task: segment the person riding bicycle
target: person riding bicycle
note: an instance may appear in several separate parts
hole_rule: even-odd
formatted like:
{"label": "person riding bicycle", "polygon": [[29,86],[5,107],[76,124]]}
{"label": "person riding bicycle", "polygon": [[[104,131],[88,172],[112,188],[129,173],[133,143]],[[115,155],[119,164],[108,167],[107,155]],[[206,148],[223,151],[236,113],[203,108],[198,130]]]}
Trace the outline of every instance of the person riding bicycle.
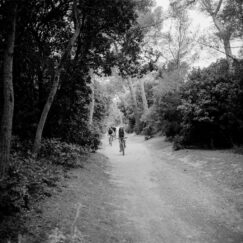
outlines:
{"label": "person riding bicycle", "polygon": [[113,135],[114,132],[111,126],[110,128],[109,126],[108,130],[108,134],[109,136]]}
{"label": "person riding bicycle", "polygon": [[118,131],[119,144],[120,152],[122,151],[122,147],[121,149],[122,143],[123,138],[124,140],[125,134],[124,127],[122,126],[121,126]]}
{"label": "person riding bicycle", "polygon": [[111,127],[111,128],[113,131],[113,137],[116,137],[116,127]]}
{"label": "person riding bicycle", "polygon": [[113,128],[110,126],[108,129],[109,143],[111,145],[112,145],[112,141],[115,136],[116,136]]}

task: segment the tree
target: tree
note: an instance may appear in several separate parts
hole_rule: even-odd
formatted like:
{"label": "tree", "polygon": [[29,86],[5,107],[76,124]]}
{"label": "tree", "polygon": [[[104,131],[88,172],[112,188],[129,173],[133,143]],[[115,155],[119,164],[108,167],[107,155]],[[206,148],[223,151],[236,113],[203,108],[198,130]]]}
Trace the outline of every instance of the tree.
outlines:
{"label": "tree", "polygon": [[53,84],[51,89],[49,95],[42,112],[38,125],[36,132],[33,148],[33,156],[36,157],[40,147],[43,130],[48,114],[52,104],[58,88],[60,80],[60,77],[64,63],[69,56],[70,52],[74,45],[80,33],[80,18],[78,13],[77,0],[74,0],[73,5],[73,16],[75,29],[73,35],[69,41],[66,48],[63,53],[57,68],[56,69],[54,76]]}
{"label": "tree", "polygon": [[140,46],[142,46],[141,51],[142,53],[140,59],[141,68],[140,69],[137,76],[138,76],[143,107],[143,112],[145,115],[148,111],[148,103],[145,91],[144,84],[145,80],[144,80],[143,76],[150,72],[152,72],[158,60],[161,56],[161,52],[157,50],[156,49],[155,47],[158,40],[161,36],[161,28],[164,20],[162,19],[162,15],[163,13],[161,7],[157,7],[154,11],[140,14],[138,22],[139,22],[140,26],[143,31],[144,35],[144,39]]}
{"label": "tree", "polygon": [[71,37],[71,31],[69,23],[64,17],[68,11],[71,13],[70,8],[71,8],[70,1],[60,0],[57,5],[52,1],[28,1],[22,0],[17,3],[19,4],[16,43],[16,50],[15,48],[14,75],[15,104],[13,133],[22,140],[30,139],[33,140],[40,117],[53,81],[55,72],[60,54],[65,47],[69,38]]}
{"label": "tree", "polygon": [[[129,88],[131,99],[134,117],[135,117],[135,129],[136,133],[140,133],[140,113],[138,107],[138,103],[134,86],[134,82],[139,78],[140,86],[140,90],[142,94],[143,106],[143,110],[145,113],[148,109],[148,104],[144,88],[144,83],[142,77],[149,69],[156,62],[159,56],[157,52],[155,54],[151,55],[151,48],[149,44],[151,38],[147,38],[148,35],[157,35],[162,23],[161,14],[162,13],[161,8],[157,8],[152,12],[150,8],[139,12],[137,23],[125,34],[121,44],[119,55],[119,61],[118,65],[121,75]],[[154,55],[158,55],[156,61],[153,62],[150,57]],[[145,58],[145,57],[149,52],[150,58]]]}
{"label": "tree", "polygon": [[169,22],[170,20],[170,27],[168,31],[164,32],[162,36],[162,40],[160,44],[162,47],[163,56],[167,63],[174,63],[175,68],[178,70],[179,77],[180,79],[180,71],[182,63],[185,62],[189,63],[193,62],[196,56],[193,50],[195,46],[196,36],[196,32],[192,33],[190,29],[191,25],[191,20],[190,20],[186,9],[179,6],[179,5],[175,3],[171,5]]}
{"label": "tree", "polygon": [[90,106],[89,121],[89,125],[92,125],[93,121],[94,110],[95,104],[95,83],[93,70],[91,68],[90,72],[91,84],[90,82],[91,94],[91,101]]}
{"label": "tree", "polygon": [[226,60],[218,60],[217,62],[210,65],[208,68],[193,70],[188,77],[188,81],[181,90],[182,105],[178,109],[183,113],[182,131],[182,135],[185,143],[202,145],[205,144],[211,147],[228,147],[242,143],[242,136],[243,112],[241,102],[242,104],[242,87],[240,75],[242,75],[242,63],[237,65],[236,69],[238,73],[232,74],[228,72],[228,65]]}
{"label": "tree", "polygon": [[217,5],[214,8],[212,0],[202,0],[201,3],[203,7],[212,18],[215,26],[217,28],[218,32],[216,33],[218,37],[222,40],[224,47],[226,58],[231,71],[232,68],[233,58],[230,42],[230,40],[235,30],[235,29],[227,15],[224,14],[224,10],[220,15],[220,9],[222,8],[223,0],[219,0]]}
{"label": "tree", "polygon": [[181,3],[177,1],[181,6],[184,4],[190,5],[196,2],[200,4],[202,10],[206,12],[212,19],[216,30],[215,35],[219,38],[222,43],[224,48],[224,52],[229,66],[229,71],[232,71],[233,63],[235,59],[232,53],[231,42],[232,39],[238,37],[242,37],[243,33],[242,20],[243,15],[242,8],[242,1],[240,0],[186,0]]}
{"label": "tree", "polygon": [[132,79],[129,77],[128,76],[127,81],[130,92],[132,100],[132,105],[134,113],[135,119],[135,132],[138,133],[139,133],[140,127],[140,116],[139,116],[137,100],[135,91],[132,83]]}
{"label": "tree", "polygon": [[148,111],[148,103],[145,91],[144,84],[144,80],[142,77],[139,81],[141,82],[139,82],[140,84],[141,94],[142,98],[143,108],[144,113],[147,113]]}
{"label": "tree", "polygon": [[[61,78],[61,73],[66,71],[63,70],[64,64],[67,60],[71,60],[71,64],[80,65],[87,73],[89,68],[100,69],[105,73],[109,73],[114,59],[110,50],[111,43],[109,39],[110,37],[114,38],[118,38],[120,34],[124,32],[128,29],[135,18],[135,9],[136,3],[126,0],[118,2],[108,0],[106,1],[96,1],[92,2],[88,1],[79,1],[78,4],[74,0],[73,11],[74,33],[67,46],[66,49],[60,51],[62,54],[58,65],[55,71],[53,85],[49,95],[49,97],[43,110],[40,121],[38,125],[33,150],[33,154],[36,155],[38,151],[45,122]],[[122,11],[127,11],[125,16]]]}
{"label": "tree", "polygon": [[10,8],[10,13],[8,19],[9,28],[6,35],[6,48],[4,52],[3,67],[3,104],[3,113],[1,119],[0,142],[0,178],[3,178],[9,165],[9,160],[10,150],[12,131],[12,124],[14,108],[14,101],[13,78],[13,61],[15,40],[16,28],[17,8],[17,4],[15,1],[9,4],[11,4]]}

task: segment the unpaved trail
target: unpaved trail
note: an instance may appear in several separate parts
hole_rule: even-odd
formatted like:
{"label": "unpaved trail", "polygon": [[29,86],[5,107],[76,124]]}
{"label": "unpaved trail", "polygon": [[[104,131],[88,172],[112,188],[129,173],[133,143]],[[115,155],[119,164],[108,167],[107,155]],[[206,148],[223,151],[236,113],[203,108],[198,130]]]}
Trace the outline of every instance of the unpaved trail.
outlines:
{"label": "unpaved trail", "polygon": [[116,214],[117,220],[123,219],[123,223],[129,231],[129,240],[123,242],[156,243],[164,242],[166,243],[189,242],[243,242],[243,221],[242,216],[236,208],[234,203],[227,198],[221,191],[217,184],[209,181],[205,181],[193,172],[189,173],[177,164],[177,158],[172,156],[171,147],[164,143],[159,146],[165,146],[165,149],[156,149],[151,144],[144,141],[142,137],[130,136],[127,142],[126,154],[123,157],[118,150],[118,140],[114,141],[112,146],[109,146],[105,139],[103,148],[100,152],[109,158],[110,168],[110,179],[115,188],[112,196],[113,201],[116,205]]}

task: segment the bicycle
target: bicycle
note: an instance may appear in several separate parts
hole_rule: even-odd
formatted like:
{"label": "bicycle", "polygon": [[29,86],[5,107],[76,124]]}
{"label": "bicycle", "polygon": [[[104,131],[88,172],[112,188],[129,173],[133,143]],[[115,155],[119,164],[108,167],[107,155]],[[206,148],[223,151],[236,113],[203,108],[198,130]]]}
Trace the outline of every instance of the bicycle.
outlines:
{"label": "bicycle", "polygon": [[125,155],[126,141],[126,137],[122,138],[120,138],[120,152],[122,152],[123,156]]}

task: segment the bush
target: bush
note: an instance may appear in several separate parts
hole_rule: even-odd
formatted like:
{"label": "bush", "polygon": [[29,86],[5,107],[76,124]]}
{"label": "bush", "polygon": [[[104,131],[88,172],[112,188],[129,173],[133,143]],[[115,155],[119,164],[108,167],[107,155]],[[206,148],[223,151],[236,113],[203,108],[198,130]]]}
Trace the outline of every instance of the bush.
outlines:
{"label": "bush", "polygon": [[179,150],[184,148],[183,143],[184,145],[184,140],[183,136],[177,135],[176,135],[173,140],[173,149],[175,150]]}
{"label": "bush", "polygon": [[19,138],[21,137],[16,136],[12,136],[11,143],[11,154],[14,155],[12,154],[17,154],[23,156],[27,154],[30,154],[30,151],[32,147],[32,141],[30,140],[23,140]]}
{"label": "bush", "polygon": [[144,128],[142,133],[144,134],[142,135],[148,136],[152,136],[154,134],[153,129],[153,127],[149,125],[146,125],[145,128]]}
{"label": "bush", "polygon": [[98,150],[99,146],[101,143],[100,139],[101,135],[102,131],[103,133],[104,128],[100,127],[99,128],[97,123],[95,124],[91,127],[90,128],[89,139],[87,141],[87,146],[88,144],[89,151],[94,152],[97,150]]}
{"label": "bush", "polygon": [[0,238],[3,239],[9,237],[11,237],[18,232],[24,230],[24,223],[22,220],[23,214],[26,210],[30,210],[34,203],[46,197],[51,195],[49,188],[55,186],[61,175],[62,171],[56,167],[46,160],[35,161],[31,158],[23,157],[17,154],[11,155],[11,162],[8,174],[0,184]]}
{"label": "bush", "polygon": [[185,145],[194,145],[210,147],[226,148],[243,142],[242,136],[243,134],[243,113],[242,106],[239,101],[242,96],[243,89],[240,86],[239,76],[237,77],[232,74],[229,74],[227,68],[227,61],[222,60],[202,70],[193,70],[189,76],[189,80],[184,86],[181,91],[182,104],[179,106],[179,110],[183,115],[182,129],[180,133],[183,138]]}
{"label": "bush", "polygon": [[0,184],[0,239],[12,238],[16,236],[17,233],[25,231],[24,218],[25,212],[33,207],[35,203],[43,199],[52,195],[52,188],[58,186],[58,182],[63,175],[64,169],[82,166],[81,155],[85,153],[85,149],[79,146],[71,144],[68,144],[57,139],[49,139],[43,140],[38,160],[34,160],[25,152],[29,150],[29,142],[21,142],[16,136],[13,140],[12,146],[11,161],[8,174]]}
{"label": "bush", "polygon": [[163,131],[161,132],[167,137],[172,139],[180,132],[181,128],[181,123],[182,117],[181,113],[177,108],[180,103],[181,105],[180,97],[178,93],[176,92],[169,92],[167,93],[162,95],[155,100],[155,102],[151,108],[150,108],[148,113],[144,120],[146,120],[146,126],[143,131],[145,135],[150,135],[154,134],[159,131]]}
{"label": "bush", "polygon": [[228,73],[228,66],[226,60],[220,60],[206,68],[193,70],[188,77],[188,81],[182,85],[179,91],[164,93],[157,93],[152,107],[150,107],[149,111],[143,119],[147,123],[143,132],[147,135],[160,131],[171,141],[174,141],[174,148],[177,149],[190,146],[196,146],[206,148],[227,148],[235,145],[239,145],[243,143],[243,76],[243,61],[235,62],[235,73]]}
{"label": "bush", "polygon": [[80,161],[80,155],[85,153],[86,148],[83,148],[77,145],[71,144],[69,144],[65,142],[61,142],[60,140],[56,139],[44,139],[42,143],[39,155],[41,159],[42,158],[49,158],[54,164],[61,165],[65,167],[76,167],[81,166]]}

